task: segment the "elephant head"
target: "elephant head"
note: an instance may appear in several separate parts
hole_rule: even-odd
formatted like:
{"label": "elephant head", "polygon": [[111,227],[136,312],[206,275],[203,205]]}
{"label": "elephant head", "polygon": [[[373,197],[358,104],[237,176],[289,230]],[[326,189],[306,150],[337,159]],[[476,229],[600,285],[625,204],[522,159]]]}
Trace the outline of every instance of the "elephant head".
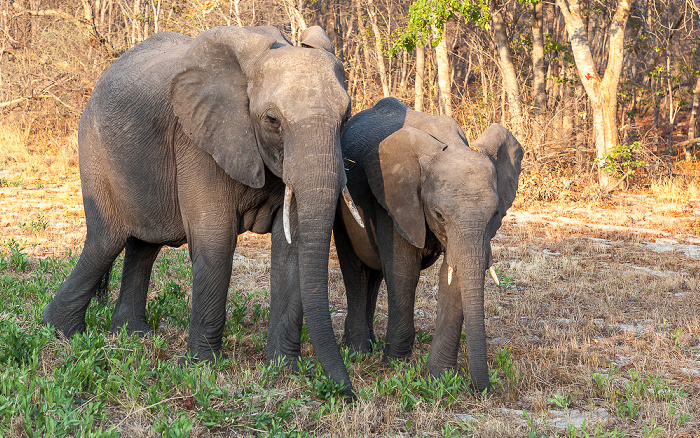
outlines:
{"label": "elephant head", "polygon": [[209,153],[230,177],[253,188],[261,188],[266,184],[265,167],[284,182],[286,189],[284,216],[288,218],[293,195],[296,200],[296,218],[298,226],[299,267],[303,308],[311,341],[322,365],[337,382],[351,383],[336,344],[328,310],[328,261],[330,240],[337,199],[346,182],[342,165],[339,137],[343,125],[350,113],[350,99],[344,87],[344,67],[331,51],[332,46],[326,34],[318,26],[307,29],[301,41],[302,47],[295,47],[273,26],[257,28],[218,27],[207,31],[196,37],[177,65],[170,88],[170,101],[184,133],[202,149]]}
{"label": "elephant head", "polygon": [[[486,359],[486,339],[484,321],[484,277],[486,269],[492,264],[490,242],[515,197],[524,149],[508,130],[497,124],[491,125],[469,148],[465,140],[460,140],[462,130],[454,123],[456,130],[442,131],[431,129],[441,123],[412,123],[407,116],[407,124],[381,142],[378,149],[367,156],[363,162],[372,192],[390,215],[399,233],[415,247],[423,248],[426,241],[426,224],[440,242],[444,251],[443,267],[440,273],[440,293],[459,294],[453,302],[461,302],[467,340],[471,376],[479,391],[489,387],[489,377]],[[432,348],[428,366],[431,374],[439,374],[454,363],[441,363]],[[440,341],[436,336],[433,346]],[[457,330],[461,329],[461,318]]]}

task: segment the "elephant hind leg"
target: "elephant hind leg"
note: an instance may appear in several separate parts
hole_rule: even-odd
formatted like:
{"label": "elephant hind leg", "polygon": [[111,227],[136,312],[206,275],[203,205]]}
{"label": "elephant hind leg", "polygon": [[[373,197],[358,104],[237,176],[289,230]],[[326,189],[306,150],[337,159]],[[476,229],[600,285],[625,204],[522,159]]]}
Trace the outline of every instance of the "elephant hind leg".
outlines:
{"label": "elephant hind leg", "polygon": [[75,333],[84,331],[86,327],[85,314],[91,300],[98,285],[124,247],[125,240],[117,237],[105,238],[110,233],[95,233],[88,232],[83,250],[76,265],[70,275],[60,287],[53,300],[46,305],[43,312],[43,322],[51,325],[68,337],[72,337]]}
{"label": "elephant hind leg", "polygon": [[126,243],[124,263],[120,293],[112,316],[111,331],[114,332],[125,326],[129,334],[137,333],[146,334],[153,331],[149,325],[145,313],[148,289],[152,267],[162,245],[149,243],[130,236]]}

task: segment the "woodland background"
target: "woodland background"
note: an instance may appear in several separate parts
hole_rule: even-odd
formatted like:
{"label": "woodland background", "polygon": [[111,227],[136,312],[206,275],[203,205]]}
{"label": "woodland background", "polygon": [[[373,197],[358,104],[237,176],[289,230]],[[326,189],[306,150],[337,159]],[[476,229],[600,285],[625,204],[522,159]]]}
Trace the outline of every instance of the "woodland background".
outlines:
{"label": "woodland background", "polygon": [[[76,156],[75,133],[79,118],[98,77],[118,55],[158,31],[170,30],[194,36],[216,25],[278,25],[294,42],[302,27],[317,24],[325,29],[346,69],[346,83],[356,112],[369,107],[386,95],[396,96],[410,106],[431,113],[452,114],[472,140],[492,122],[500,122],[513,131],[527,150],[526,169],[544,176],[568,175],[577,184],[600,180],[606,189],[648,185],[648,177],[689,172],[697,150],[700,95],[700,2],[696,0],[557,0],[553,2],[486,0],[419,0],[415,2],[396,0],[4,0],[0,1],[0,111],[5,141],[0,143],[5,162],[18,161],[17,150],[2,145],[9,136],[19,137],[31,154],[52,147],[73,160]],[[607,105],[608,126],[596,118],[596,106]],[[566,25],[582,36],[572,46]],[[597,137],[607,130],[610,138]],[[542,197],[554,196],[544,189]],[[599,93],[597,102],[588,96]],[[622,39],[617,29],[626,29]]]}
{"label": "woodland background", "polygon": [[[700,166],[697,160],[700,46],[698,0],[580,0],[520,1],[390,0],[0,0],[0,436],[169,437],[302,436],[427,437],[697,437],[700,424]],[[491,244],[500,285],[488,280],[485,286],[485,322],[493,392],[485,396],[470,392],[467,349],[462,342],[458,371],[437,382],[426,377],[426,362],[435,322],[439,263],[422,272],[415,303],[416,341],[411,362],[383,362],[380,351],[346,360],[359,400],[355,405],[343,405],[305,340],[301,374],[266,363],[264,349],[269,316],[270,235],[239,235],[229,292],[224,340],[228,360],[186,368],[177,364],[186,347],[192,277],[187,248],[164,248],[156,262],[149,289],[148,320],[157,333],[144,339],[108,334],[124,261],[119,257],[112,272],[108,307],[93,301],[86,313],[87,332],[66,341],[41,322],[42,310],[74,266],[86,233],[78,168],[77,126],[98,77],[120,54],[158,30],[171,30],[194,36],[214,25],[277,25],[294,42],[302,27],[317,24],[326,29],[344,66],[355,113],[390,94],[425,112],[452,114],[472,141],[490,124],[498,121],[513,131],[527,150],[517,198]],[[341,272],[332,245],[329,263],[329,298],[336,339],[341,347],[346,304]],[[375,329],[380,339],[386,331],[388,302],[383,288],[378,297]]]}

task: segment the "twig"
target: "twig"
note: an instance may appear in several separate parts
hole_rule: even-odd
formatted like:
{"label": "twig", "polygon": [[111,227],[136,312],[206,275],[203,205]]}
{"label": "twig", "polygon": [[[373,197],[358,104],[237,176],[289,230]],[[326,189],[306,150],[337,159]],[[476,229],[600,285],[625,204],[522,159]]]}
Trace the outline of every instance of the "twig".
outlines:
{"label": "twig", "polygon": [[696,138],[691,139],[680,142],[675,144],[674,147],[680,148],[695,143],[700,143],[700,137],[696,137]]}
{"label": "twig", "polygon": [[174,396],[160,401],[151,405],[137,409],[135,409],[128,413],[117,425],[117,427],[122,425],[130,416],[139,412],[150,409],[161,404],[175,400],[182,399],[186,399],[190,397],[194,397],[197,393],[191,395],[185,396]]}
{"label": "twig", "polygon": [[0,108],[7,106],[14,105],[12,104],[18,103],[29,99],[25,98],[26,97],[20,97],[13,100],[1,103],[0,104]]}
{"label": "twig", "polygon": [[46,93],[52,97],[57,101],[69,109],[73,111],[76,111],[75,108],[68,104],[64,102],[57,96],[53,93],[47,90],[45,90]]}

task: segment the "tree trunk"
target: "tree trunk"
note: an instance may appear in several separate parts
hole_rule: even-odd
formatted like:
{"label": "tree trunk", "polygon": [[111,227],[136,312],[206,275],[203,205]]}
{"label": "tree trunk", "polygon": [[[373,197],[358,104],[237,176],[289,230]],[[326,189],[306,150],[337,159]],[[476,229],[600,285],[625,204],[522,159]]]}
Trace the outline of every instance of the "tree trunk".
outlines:
{"label": "tree trunk", "polygon": [[[698,118],[698,114],[700,105],[700,76],[698,76],[693,92],[693,98],[690,116],[689,117],[688,136],[688,140],[699,137],[698,136],[700,125]],[[691,160],[692,156],[691,148],[694,149],[694,145],[687,145],[684,149],[684,153],[686,161]]]}
{"label": "tree trunk", "polygon": [[389,97],[390,95],[386,69],[384,62],[383,49],[381,33],[378,25],[376,5],[374,4],[374,0],[366,0],[367,4],[367,10],[370,17],[370,22],[375,41],[375,49],[381,84],[383,93],[383,97]]}
{"label": "tree trunk", "polygon": [[134,0],[133,7],[132,25],[131,38],[131,45],[133,46],[137,44],[140,40],[140,22],[138,16],[140,13],[141,5],[140,0]]}
{"label": "tree trunk", "polygon": [[416,47],[416,58],[415,75],[414,94],[415,98],[414,107],[415,111],[423,112],[424,103],[424,85],[425,77],[424,79],[425,61],[425,51],[424,47]]}
{"label": "tree trunk", "polygon": [[605,157],[613,147],[618,144],[618,137],[616,116],[617,104],[617,92],[624,56],[624,38],[625,28],[630,10],[629,0],[619,0],[618,6],[608,30],[609,42],[607,65],[603,78],[599,76],[597,67],[593,59],[588,39],[588,34],[582,19],[578,0],[557,0],[557,4],[560,8],[564,18],[580,80],[583,84],[590,101],[593,114],[596,150],[598,161],[598,175],[600,186],[606,189],[610,186],[609,175],[604,171]]}
{"label": "tree trunk", "polygon": [[543,20],[542,3],[531,3],[531,13],[532,39],[533,85],[532,89],[533,97],[533,114],[536,125],[536,129],[534,147],[537,153],[541,152],[540,146],[543,142],[545,122],[544,118],[546,109],[545,72],[543,34]]}
{"label": "tree trunk", "polygon": [[[357,22],[359,27],[362,44],[362,48],[364,65],[364,71],[362,75],[364,85],[365,81],[374,77],[369,51],[369,40],[366,29],[364,19],[363,9],[359,0],[355,0],[355,4],[358,16]],[[367,100],[367,94],[363,91],[363,97]]]}
{"label": "tree trunk", "polygon": [[[446,23],[440,41],[435,49],[438,73],[439,105],[440,114],[445,115],[452,116],[451,86],[450,75],[450,66],[447,45]],[[435,33],[437,34],[438,30],[434,29]]]}
{"label": "tree trunk", "polygon": [[524,143],[523,114],[520,102],[520,97],[516,73],[507,36],[505,23],[500,9],[501,7],[497,0],[490,0],[490,6],[494,31],[496,38],[502,77],[511,116],[511,125],[514,136],[520,141]]}

